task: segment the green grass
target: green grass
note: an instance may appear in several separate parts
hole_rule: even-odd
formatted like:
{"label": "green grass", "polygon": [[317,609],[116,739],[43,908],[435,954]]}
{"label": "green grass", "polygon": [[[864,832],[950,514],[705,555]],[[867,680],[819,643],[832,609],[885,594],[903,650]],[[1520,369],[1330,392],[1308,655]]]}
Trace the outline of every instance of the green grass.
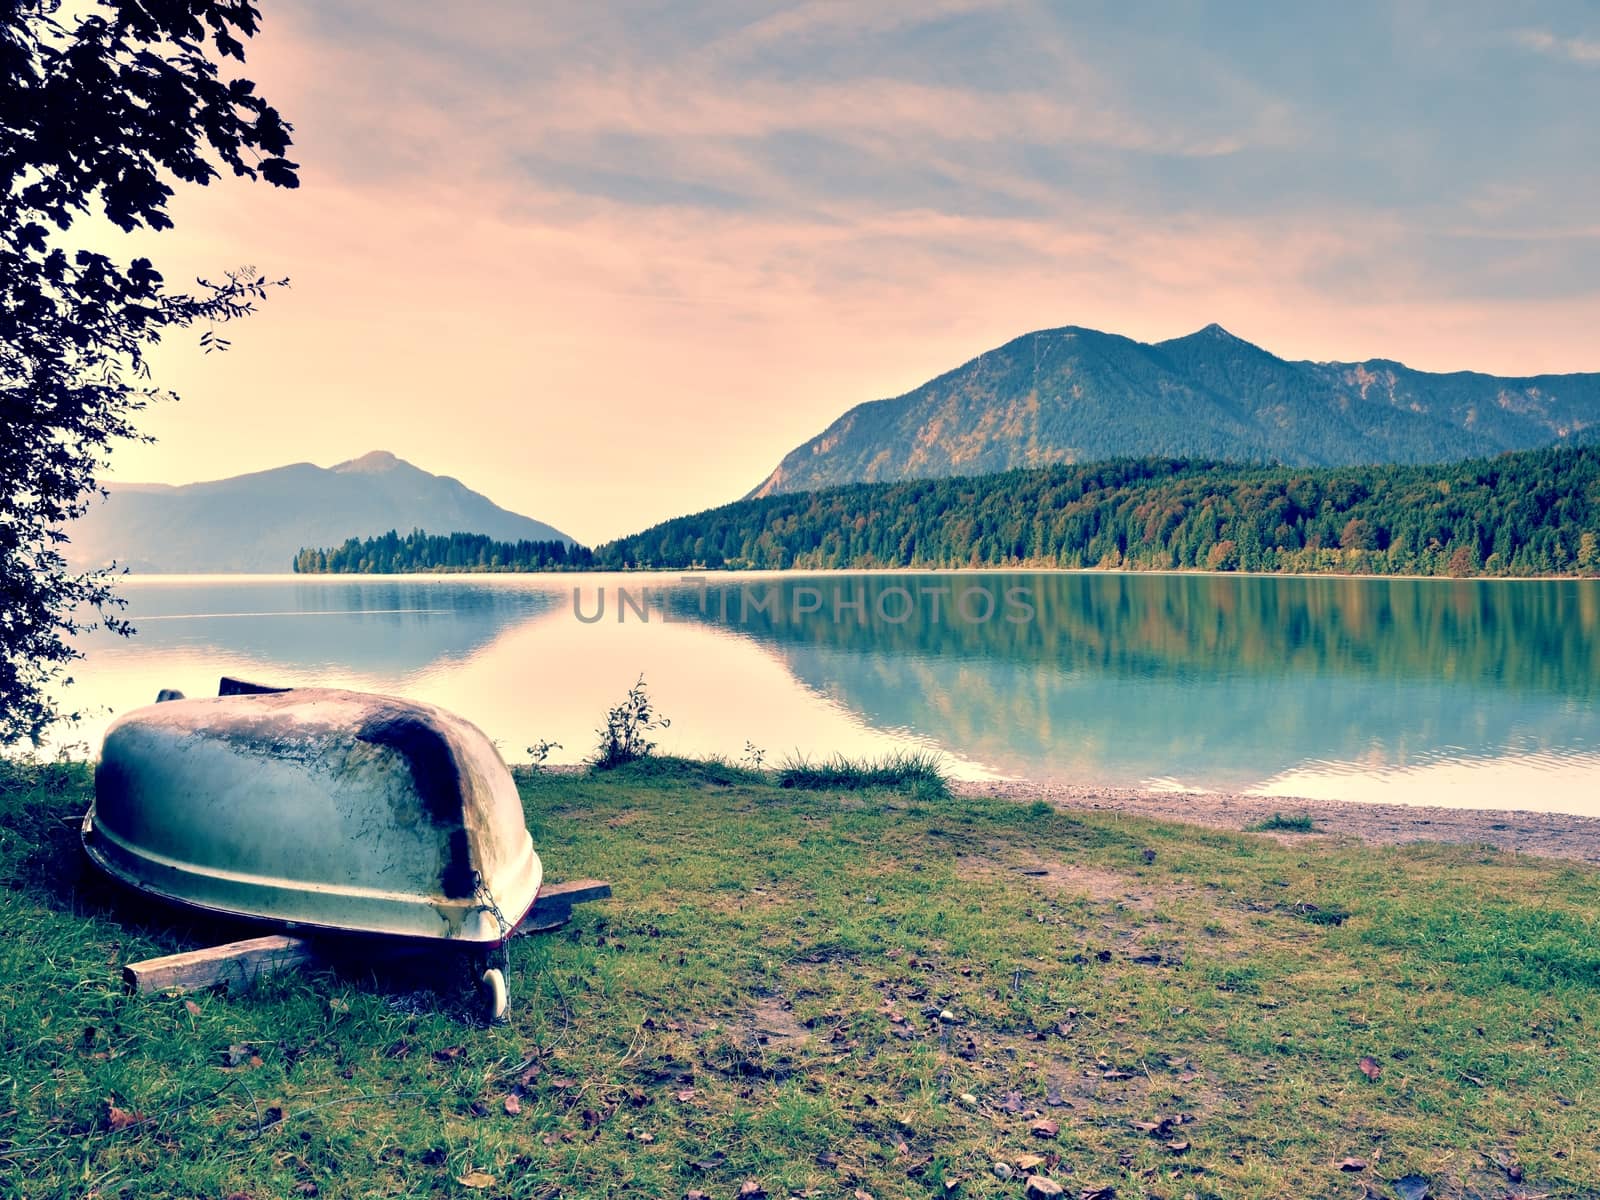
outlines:
{"label": "green grass", "polygon": [[779,787],[796,789],[850,791],[876,789],[890,789],[906,791],[926,799],[946,798],[949,792],[940,756],[934,753],[902,751],[888,754],[878,759],[853,760],[841,755],[815,763],[803,757],[789,759],[779,767],[776,776]]}
{"label": "green grass", "polygon": [[[442,961],[425,980],[351,971],[279,978],[242,995],[127,997],[118,984],[120,965],[212,937],[139,915],[80,864],[71,821],[88,802],[88,773],[76,767],[0,771],[0,1196],[13,1197],[524,1197],[681,1196],[691,1188],[730,1200],[748,1178],[774,1196],[899,1196],[1021,1197],[1021,1175],[1002,1183],[991,1164],[1036,1153],[1069,1194],[1113,1186],[1119,1199],[1389,1195],[1388,1180],[1420,1173],[1437,1197],[1592,1196],[1599,1169],[1600,876],[1588,868],[1470,848],[1292,844],[1105,813],[1046,812],[1025,804],[852,790],[795,791],[729,765],[655,760],[591,776],[529,773],[521,779],[530,825],[551,877],[612,880],[614,900],[580,908],[568,928],[513,944],[511,1023],[478,1027],[466,972]],[[1030,1134],[1035,1112],[1060,1126],[1048,1141]],[[456,1182],[477,1170],[494,1182],[476,1191]],[[1335,1169],[1347,1155],[1370,1163],[1353,1176]],[[117,1132],[110,1108],[144,1118]]]}
{"label": "green grass", "polygon": [[1310,814],[1299,814],[1287,815],[1275,812],[1272,816],[1245,828],[1253,832],[1277,832],[1310,833],[1315,832],[1317,828]]}

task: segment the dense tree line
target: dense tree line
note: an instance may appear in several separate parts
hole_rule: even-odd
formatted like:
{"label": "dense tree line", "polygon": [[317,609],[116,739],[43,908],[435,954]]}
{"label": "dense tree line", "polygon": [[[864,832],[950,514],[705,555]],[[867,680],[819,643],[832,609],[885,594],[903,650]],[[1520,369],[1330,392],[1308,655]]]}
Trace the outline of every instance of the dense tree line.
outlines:
{"label": "dense tree line", "polygon": [[1527,451],[1443,465],[1315,468],[1245,466],[1190,459],[1123,459],[975,477],[864,484],[743,501],[670,521],[595,549],[595,567],[773,569],[1004,566],[1443,575],[1528,575],[1600,572],[1600,447]]}
{"label": "dense tree line", "polygon": [[363,539],[349,538],[339,548],[302,548],[295,556],[293,568],[296,573],[382,573],[580,570],[594,566],[593,552],[589,548],[557,539],[501,542],[484,535],[458,532],[447,535],[432,535],[416,529],[403,537],[393,530],[379,536]]}

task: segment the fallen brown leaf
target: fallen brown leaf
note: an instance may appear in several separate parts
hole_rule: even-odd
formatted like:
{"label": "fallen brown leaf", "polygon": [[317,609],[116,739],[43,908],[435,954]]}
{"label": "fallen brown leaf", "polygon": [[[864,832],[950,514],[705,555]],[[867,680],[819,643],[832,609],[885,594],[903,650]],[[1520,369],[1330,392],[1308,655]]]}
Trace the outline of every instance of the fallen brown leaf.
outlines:
{"label": "fallen brown leaf", "polygon": [[495,1178],[481,1171],[471,1171],[466,1176],[458,1177],[457,1182],[467,1188],[477,1190],[486,1189],[495,1183]]}
{"label": "fallen brown leaf", "polygon": [[457,1045],[448,1047],[435,1051],[432,1056],[435,1061],[442,1062],[452,1061],[461,1058],[465,1052],[464,1046]]}
{"label": "fallen brown leaf", "polygon": [[1184,1153],[1188,1151],[1191,1145],[1189,1141],[1175,1139],[1164,1143],[1166,1148],[1176,1154]]}
{"label": "fallen brown leaf", "polygon": [[1046,1161],[1044,1157],[1029,1153],[1017,1155],[1014,1161],[1017,1169],[1025,1173],[1030,1173]]}
{"label": "fallen brown leaf", "polygon": [[1382,1068],[1371,1056],[1362,1056],[1358,1063],[1359,1068],[1371,1081],[1377,1081],[1381,1075]]}
{"label": "fallen brown leaf", "polygon": [[1029,1127],[1030,1132],[1035,1138],[1048,1139],[1055,1138],[1059,1132],[1059,1124],[1052,1120],[1042,1118],[1031,1123]]}
{"label": "fallen brown leaf", "polygon": [[145,1119],[142,1113],[123,1109],[108,1101],[107,1127],[113,1131],[121,1131],[142,1123]]}
{"label": "fallen brown leaf", "polygon": [[185,999],[184,1006],[189,1015],[195,1017],[200,1016],[202,1011],[199,1005],[192,1000]]}
{"label": "fallen brown leaf", "polygon": [[763,1186],[757,1180],[746,1180],[741,1186],[738,1193],[739,1200],[765,1200],[768,1194]]}
{"label": "fallen brown leaf", "polygon": [[514,1093],[506,1095],[503,1101],[503,1107],[506,1114],[514,1116],[520,1114],[522,1110],[520,1100]]}
{"label": "fallen brown leaf", "polygon": [[1368,1165],[1366,1160],[1354,1157],[1346,1157],[1335,1164],[1338,1170],[1346,1172],[1357,1172],[1365,1170]]}

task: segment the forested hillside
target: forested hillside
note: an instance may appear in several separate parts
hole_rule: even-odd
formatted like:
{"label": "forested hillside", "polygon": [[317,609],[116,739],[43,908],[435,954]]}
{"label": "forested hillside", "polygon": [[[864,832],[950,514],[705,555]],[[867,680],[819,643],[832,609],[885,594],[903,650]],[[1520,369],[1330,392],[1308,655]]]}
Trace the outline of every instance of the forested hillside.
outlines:
{"label": "forested hillside", "polygon": [[973,477],[866,484],[747,500],[667,522],[594,550],[597,567],[816,568],[950,567],[1011,565],[1439,575],[1525,575],[1600,571],[1600,449],[1589,447],[1530,451],[1447,465],[1320,468],[1247,467],[1184,459],[1128,459]]}

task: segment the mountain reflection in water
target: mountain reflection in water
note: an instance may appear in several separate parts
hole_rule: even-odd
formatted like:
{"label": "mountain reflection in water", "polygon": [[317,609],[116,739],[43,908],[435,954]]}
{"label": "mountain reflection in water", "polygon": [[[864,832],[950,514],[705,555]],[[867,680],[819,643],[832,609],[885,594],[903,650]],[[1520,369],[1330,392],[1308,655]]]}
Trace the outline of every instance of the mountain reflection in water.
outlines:
{"label": "mountain reflection in water", "polygon": [[[938,748],[961,776],[1024,775],[1106,784],[1228,789],[1422,803],[1599,812],[1600,582],[1307,579],[1224,576],[973,572],[759,576],[600,575],[278,579],[141,580],[126,589],[139,635],[127,643],[100,634],[87,639],[74,701],[124,708],[149,701],[161,685],[207,695],[219,673],[256,674],[268,682],[337,685],[404,693],[450,706],[484,727],[513,761],[540,738],[563,743],[551,761],[576,761],[588,751],[602,716],[641,672],[673,726],[659,735],[662,750],[739,757],[747,741],[765,749],[769,765],[787,755],[874,754],[893,748]],[[95,742],[105,719],[84,725],[81,736]]]}

